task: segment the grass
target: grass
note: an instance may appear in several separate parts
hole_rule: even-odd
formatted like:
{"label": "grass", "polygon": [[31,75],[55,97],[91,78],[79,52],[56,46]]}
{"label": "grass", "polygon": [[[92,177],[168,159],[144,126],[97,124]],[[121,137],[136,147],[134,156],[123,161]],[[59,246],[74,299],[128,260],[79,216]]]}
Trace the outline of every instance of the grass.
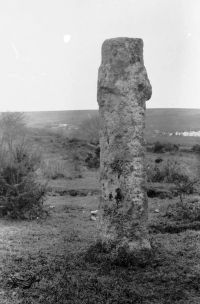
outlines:
{"label": "grass", "polygon": [[[64,262],[67,256],[72,254],[74,251],[77,253],[94,241],[94,223],[90,221],[90,210],[96,201],[94,197],[90,198],[91,202],[88,207],[88,198],[84,198],[81,202],[75,198],[69,197],[67,203],[65,198],[59,196],[57,197],[49,197],[47,206],[55,206],[49,218],[45,221],[41,220],[29,222],[13,222],[1,221],[1,239],[2,247],[0,251],[0,259],[2,262],[1,269],[3,269],[1,287],[8,287],[12,292],[17,289],[20,293],[20,286],[23,292],[23,279],[22,280],[22,286],[14,283],[16,276],[23,278],[26,282],[29,276],[36,274],[43,276],[48,271],[43,269],[43,263],[51,268],[53,261],[57,264],[61,258]],[[54,270],[49,269],[54,277]],[[30,269],[35,274],[30,274]],[[87,237],[90,235],[91,239]]]}
{"label": "grass", "polygon": [[72,171],[68,169],[65,161],[55,159],[53,160],[44,161],[41,167],[41,170],[44,177],[48,179],[53,179],[53,180],[61,178],[69,178],[70,176],[70,171]]}
{"label": "grass", "polygon": [[[90,220],[90,211],[98,209],[99,205],[99,197],[95,193],[99,186],[97,172],[84,169],[82,178],[68,179],[60,176],[56,179],[50,179],[49,186],[50,192],[45,204],[50,213],[48,219],[37,219],[33,221],[12,221],[0,220],[0,303],[5,304],[91,304],[111,304],[116,303],[129,304],[133,303],[144,304],[195,304],[200,303],[200,269],[199,265],[200,251],[200,235],[198,226],[192,227],[192,223],[183,229],[175,230],[169,229],[170,225],[180,228],[183,222],[171,222],[161,216],[165,213],[169,204],[175,204],[177,199],[149,199],[149,221],[152,250],[148,263],[132,263],[127,266],[128,262],[123,255],[119,260],[112,259],[106,250],[99,245],[97,235],[97,223]],[[65,169],[68,169],[68,147],[54,137],[44,135],[39,140],[41,148],[45,153],[46,160],[50,161],[56,158],[65,164]],[[85,191],[85,196],[68,196],[70,190]],[[189,158],[185,158],[185,162],[189,163]]]}
{"label": "grass", "polygon": [[55,209],[46,221],[22,222],[1,222],[2,240],[5,247],[1,250],[2,272],[1,287],[11,302],[14,292],[15,298],[12,303],[58,303],[62,304],[69,303],[152,303],[160,304],[165,303],[199,303],[200,271],[199,267],[200,249],[200,237],[199,232],[188,230],[181,233],[165,234],[158,233],[150,235],[153,249],[151,259],[147,265],[128,265],[123,265],[124,259],[119,263],[113,262],[106,253],[102,251],[96,244],[96,223],[90,220],[90,211],[98,207],[98,197],[92,196],[83,198],[59,197],[49,197],[48,205],[55,205]]}

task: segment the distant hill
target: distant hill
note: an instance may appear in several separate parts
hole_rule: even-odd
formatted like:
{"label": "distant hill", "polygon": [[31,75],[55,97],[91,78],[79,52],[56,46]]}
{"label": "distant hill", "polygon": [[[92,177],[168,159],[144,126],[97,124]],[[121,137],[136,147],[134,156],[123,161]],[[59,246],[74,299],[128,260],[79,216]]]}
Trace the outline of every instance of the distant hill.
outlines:
{"label": "distant hill", "polygon": [[58,124],[70,124],[76,126],[80,125],[83,121],[98,114],[98,110],[73,110],[69,111],[45,111],[25,112],[26,117],[28,126],[37,127],[46,127]]}
{"label": "distant hill", "polygon": [[[147,109],[146,118],[146,127],[147,131],[153,131],[157,130],[163,132],[187,131],[194,130],[200,130],[200,109]],[[70,111],[55,111],[33,112],[26,112],[27,120],[28,125],[35,127],[40,127],[58,124],[69,124],[77,126],[85,120],[98,114],[98,110],[74,110]]]}
{"label": "distant hill", "polygon": [[153,130],[157,130],[167,132],[184,131],[188,131],[192,130],[196,131],[200,130],[200,109],[147,109],[146,121],[146,125],[147,129]]}
{"label": "distant hill", "polygon": [[[200,137],[188,136],[177,136],[174,132],[193,131],[200,131],[200,109],[158,109],[147,109],[146,116],[146,127],[145,136],[148,143],[152,143],[156,141],[176,143],[182,145],[191,146],[197,143],[200,144]],[[98,115],[98,110],[74,110],[70,111],[53,111],[31,112],[25,112],[28,126],[32,127],[43,128],[49,128],[58,132],[58,131],[65,135],[70,133],[76,128],[85,120],[93,117]]]}

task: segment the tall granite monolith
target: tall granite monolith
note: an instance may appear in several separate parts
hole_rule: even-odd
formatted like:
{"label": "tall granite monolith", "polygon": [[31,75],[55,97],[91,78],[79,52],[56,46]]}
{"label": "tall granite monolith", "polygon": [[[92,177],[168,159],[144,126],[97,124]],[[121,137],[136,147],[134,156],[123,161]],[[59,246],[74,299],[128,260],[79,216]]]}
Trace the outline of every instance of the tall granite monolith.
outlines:
{"label": "tall granite monolith", "polygon": [[148,206],[146,191],[145,156],[145,142],[144,138],[145,116],[145,102],[151,97],[152,91],[143,60],[143,43],[142,39],[122,38],[107,39],[103,44],[102,49],[102,60],[98,76],[98,100],[101,126],[100,135],[100,170],[101,192],[101,236],[104,242],[113,243],[119,248],[123,247],[130,253],[146,249],[150,249],[150,245],[147,228]]}

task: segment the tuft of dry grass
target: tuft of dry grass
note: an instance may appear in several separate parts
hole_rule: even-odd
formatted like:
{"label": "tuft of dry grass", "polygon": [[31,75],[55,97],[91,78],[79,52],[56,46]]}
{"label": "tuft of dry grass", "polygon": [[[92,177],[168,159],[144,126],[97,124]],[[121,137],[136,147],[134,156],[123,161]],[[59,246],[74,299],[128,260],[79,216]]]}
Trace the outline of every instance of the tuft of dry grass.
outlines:
{"label": "tuft of dry grass", "polygon": [[43,161],[43,162],[41,166],[41,170],[44,177],[48,179],[52,179],[67,178],[69,175],[68,167],[66,162],[62,160],[56,159],[50,159]]}

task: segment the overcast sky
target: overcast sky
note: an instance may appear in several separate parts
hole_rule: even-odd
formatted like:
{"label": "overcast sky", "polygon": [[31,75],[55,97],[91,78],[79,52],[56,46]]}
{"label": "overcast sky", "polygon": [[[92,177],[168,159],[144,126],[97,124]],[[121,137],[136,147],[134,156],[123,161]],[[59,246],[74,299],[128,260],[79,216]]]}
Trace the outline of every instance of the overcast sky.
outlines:
{"label": "overcast sky", "polygon": [[194,0],[5,0],[0,2],[0,111],[8,110],[13,111],[49,110],[98,109],[96,98],[97,82],[97,73],[101,58],[101,44],[107,38],[124,36],[129,37],[141,37],[144,41],[144,60],[153,90],[152,98],[147,103],[147,107],[165,107],[200,108],[200,0]]}

